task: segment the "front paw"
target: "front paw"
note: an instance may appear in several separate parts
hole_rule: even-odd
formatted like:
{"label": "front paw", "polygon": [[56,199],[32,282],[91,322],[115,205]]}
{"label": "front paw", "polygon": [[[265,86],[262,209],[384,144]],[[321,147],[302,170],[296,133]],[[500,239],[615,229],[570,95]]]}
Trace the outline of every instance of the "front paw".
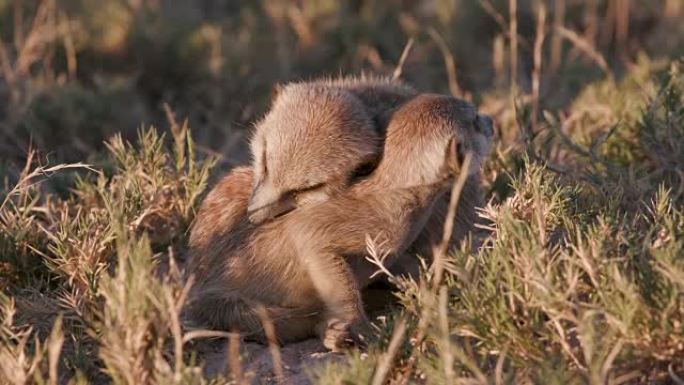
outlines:
{"label": "front paw", "polygon": [[372,330],[369,322],[365,318],[350,322],[334,319],[328,321],[322,336],[323,343],[326,348],[334,352],[342,352],[348,350],[353,347],[357,347],[363,349],[367,347],[369,335],[370,337]]}
{"label": "front paw", "polygon": [[352,322],[349,328],[349,333],[350,337],[355,345],[360,348],[365,349],[368,347],[369,339],[373,333],[373,329],[371,323],[365,318],[357,320],[354,322]]}

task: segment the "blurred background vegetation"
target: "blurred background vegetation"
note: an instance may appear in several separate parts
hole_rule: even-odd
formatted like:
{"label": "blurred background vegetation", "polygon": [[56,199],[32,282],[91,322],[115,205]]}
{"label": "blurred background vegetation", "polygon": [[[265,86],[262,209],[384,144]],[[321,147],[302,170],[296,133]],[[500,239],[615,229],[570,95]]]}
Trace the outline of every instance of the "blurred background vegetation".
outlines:
{"label": "blurred background vegetation", "polygon": [[[98,152],[108,137],[121,131],[125,139],[132,139],[142,123],[160,125],[166,121],[163,104],[167,102],[179,117],[188,117],[201,151],[219,154],[228,165],[245,160],[244,137],[251,124],[266,111],[271,87],[277,82],[367,72],[391,75],[408,40],[415,39],[401,77],[421,90],[465,95],[497,116],[503,112],[511,78],[509,3],[503,0],[428,0],[424,1],[320,0],[303,1],[255,0],[0,0],[0,151],[3,162],[23,161],[30,143],[53,161],[84,160]],[[684,51],[684,30],[681,0],[546,0],[547,15],[539,96],[541,108],[566,108],[590,82],[612,76],[619,80],[633,65],[645,65],[639,58],[651,61],[680,56]],[[531,94],[538,1],[520,0],[517,5],[518,54],[514,68],[520,96]],[[576,35],[569,41],[560,27]]]}
{"label": "blurred background vegetation", "polygon": [[[65,383],[170,384],[207,383],[177,321],[185,287],[172,257],[182,256],[189,223],[211,176],[249,159],[246,143],[252,124],[266,112],[274,83],[364,72],[392,76],[405,51],[400,77],[420,90],[450,94],[470,100],[495,118],[498,141],[482,176],[490,203],[482,214],[489,222],[484,249],[460,251],[450,257],[444,282],[431,283],[438,293],[418,283],[399,282],[402,308],[380,321],[381,333],[364,358],[356,351],[342,361],[329,362],[316,376],[319,383],[450,383],[532,383],[684,383],[684,286],[684,0],[128,0],[0,0],[0,253],[0,384]],[[410,337],[388,345],[395,330],[405,330]]]}

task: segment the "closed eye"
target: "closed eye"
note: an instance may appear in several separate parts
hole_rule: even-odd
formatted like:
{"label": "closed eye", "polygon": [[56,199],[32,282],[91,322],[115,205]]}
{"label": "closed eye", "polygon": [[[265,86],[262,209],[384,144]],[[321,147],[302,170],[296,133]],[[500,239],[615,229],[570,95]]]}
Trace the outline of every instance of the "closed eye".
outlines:
{"label": "closed eye", "polygon": [[325,183],[318,183],[306,187],[295,190],[292,190],[287,194],[291,197],[299,204],[305,202],[310,196],[308,193],[316,191],[322,189],[325,185]]}
{"label": "closed eye", "polygon": [[265,141],[263,145],[262,156],[262,172],[264,176],[267,175],[268,170],[267,167],[266,145]]}
{"label": "closed eye", "polygon": [[302,193],[311,191],[316,190],[321,188],[326,184],[323,182],[315,184],[302,188],[294,191],[294,193]]}

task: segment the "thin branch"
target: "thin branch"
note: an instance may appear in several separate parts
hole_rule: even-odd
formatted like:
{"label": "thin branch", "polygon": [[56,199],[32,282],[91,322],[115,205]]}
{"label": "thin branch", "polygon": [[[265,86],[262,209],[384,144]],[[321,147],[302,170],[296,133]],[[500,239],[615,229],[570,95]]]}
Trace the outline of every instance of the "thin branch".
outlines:
{"label": "thin branch", "polygon": [[232,333],[229,338],[228,353],[228,364],[233,378],[238,385],[244,385],[246,382],[243,373],[239,355],[240,341],[240,336],[236,333]]}
{"label": "thin branch", "polygon": [[442,353],[446,384],[453,384],[455,375],[453,364],[454,356],[451,349],[451,339],[448,321],[448,304],[447,287],[443,285],[440,289],[439,296],[439,324],[442,335]]}
{"label": "thin branch", "polygon": [[[62,164],[47,168],[43,167],[39,167],[27,174],[27,167],[22,174],[23,176],[12,189],[8,192],[0,206],[0,211],[2,211],[11,198],[11,197],[20,193],[44,181],[42,180],[32,182],[33,179],[42,176],[48,179],[53,173],[67,169],[85,169],[100,174],[100,171],[95,169],[90,165],[78,162],[80,163],[66,164]],[[30,166],[32,156],[30,151],[30,155],[27,161],[26,167]]]}
{"label": "thin branch", "polygon": [[[405,370],[408,376],[412,372],[417,360],[417,355],[420,349],[418,348],[425,338],[430,317],[429,310],[434,306],[434,297],[442,277],[447,252],[453,231],[453,227],[460,195],[467,179],[472,157],[472,153],[468,152],[465,157],[458,178],[455,179],[451,192],[450,200],[444,226],[443,236],[441,242],[436,248],[434,252],[434,259],[431,269],[433,270],[432,285],[430,289],[426,288],[421,281],[420,293],[424,296],[424,302],[416,330],[415,343],[415,347],[410,356],[406,365]],[[404,384],[409,380],[405,377],[402,383]]]}
{"label": "thin branch", "polygon": [[517,121],[517,110],[515,104],[515,96],[517,92],[517,71],[518,51],[517,28],[517,0],[509,0],[509,15],[510,23],[509,27],[510,49],[510,101],[513,113],[514,121]]}
{"label": "thin branch", "polygon": [[395,327],[387,350],[378,362],[371,384],[374,385],[380,385],[384,384],[387,376],[391,368],[392,363],[401,344],[403,342],[407,327],[406,321],[402,318]]}
{"label": "thin branch", "polygon": [[386,241],[378,242],[378,240],[382,234],[380,234],[374,238],[367,234],[366,237],[366,249],[367,251],[365,259],[372,264],[379,268],[369,277],[373,280],[377,275],[382,274],[386,275],[390,280],[394,280],[395,276],[386,268],[384,262],[391,253],[388,251],[381,250],[386,243]]}
{"label": "thin branch", "polygon": [[463,97],[463,93],[459,86],[457,81],[455,61],[453,56],[448,46],[442,37],[434,27],[429,27],[428,33],[438,46],[442,53],[447,73],[450,93],[455,97]]}
{"label": "thin branch", "polygon": [[[478,0],[479,4],[488,15],[493,18],[500,28],[504,35],[507,35],[507,31],[509,30],[509,26],[504,17],[500,12],[498,12],[490,0]],[[530,50],[530,43],[521,35],[517,33],[517,38],[521,46],[526,49]],[[508,36],[504,36],[508,39],[511,38]]]}
{"label": "thin branch", "polygon": [[609,78],[613,79],[613,75],[607,63],[602,54],[595,49],[588,41],[575,32],[561,26],[557,31],[561,36],[569,40],[578,49],[587,55],[598,67],[602,69]]}
{"label": "thin branch", "polygon": [[451,241],[458,205],[463,188],[469,175],[470,165],[472,161],[473,154],[468,151],[461,167],[461,171],[458,176],[454,181],[454,184],[451,190],[451,194],[447,214],[444,225],[442,239],[434,254],[433,269],[434,273],[432,283],[433,293],[437,290],[441,281],[443,273],[446,256]]}
{"label": "thin branch", "polygon": [[276,381],[281,384],[284,380],[284,374],[282,362],[274,325],[266,309],[263,305],[259,304],[257,307],[257,313],[261,321],[268,343],[270,352],[272,357],[274,374],[276,375]]}
{"label": "thin branch", "polygon": [[183,335],[183,342],[184,344],[198,338],[229,338],[236,333],[218,331],[210,330],[199,329],[197,330],[193,330],[188,332]]}
{"label": "thin branch", "polygon": [[543,2],[539,2],[538,8],[536,32],[534,47],[534,67],[532,77],[532,91],[533,95],[532,116],[532,128],[536,133],[539,114],[539,104],[540,82],[542,67],[542,53],[545,34],[546,8]]}
{"label": "thin branch", "polygon": [[412,36],[407,42],[403,50],[398,63],[393,73],[392,80],[398,80],[401,76],[405,62],[412,48],[414,42],[414,38]]}
{"label": "thin branch", "polygon": [[616,27],[615,34],[619,52],[624,54],[629,33],[629,23],[630,5],[631,1],[627,0],[617,0],[619,4],[617,5],[616,10]]}
{"label": "thin branch", "polygon": [[551,54],[550,69],[552,73],[556,72],[560,66],[562,54],[562,35],[558,32],[564,26],[565,12],[566,7],[565,0],[554,0],[553,20],[554,32],[552,37],[551,46]]}
{"label": "thin branch", "polygon": [[24,20],[23,13],[23,0],[14,0],[13,8],[14,14],[13,13],[14,28],[13,33],[15,50],[19,50],[24,44],[24,29],[23,24]]}

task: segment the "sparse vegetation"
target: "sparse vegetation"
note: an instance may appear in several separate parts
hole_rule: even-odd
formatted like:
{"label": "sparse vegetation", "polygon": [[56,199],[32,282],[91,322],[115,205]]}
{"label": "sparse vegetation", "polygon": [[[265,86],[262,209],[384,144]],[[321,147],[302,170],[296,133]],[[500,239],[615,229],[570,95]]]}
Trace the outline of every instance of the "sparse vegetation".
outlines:
{"label": "sparse vegetation", "polygon": [[[647,1],[596,0],[576,1],[439,1],[417,4],[392,1],[184,1],[0,0],[0,234],[0,384],[169,384],[241,383],[242,375],[206,378],[194,342],[202,333],[183,329],[179,316],[187,291],[179,266],[193,212],[212,176],[247,158],[242,143],[249,124],[267,108],[269,86],[280,81],[364,70],[392,74],[408,38],[415,38],[400,74],[420,89],[467,96],[497,120],[499,141],[483,174],[488,193],[484,227],[476,236],[481,247],[464,247],[448,256],[440,280],[428,264],[419,283],[394,277],[401,306],[376,320],[380,332],[365,354],[357,351],[309,371],[316,384],[366,383],[597,384],[684,383],[684,10],[679,0]],[[518,27],[510,24],[513,9]]]}

